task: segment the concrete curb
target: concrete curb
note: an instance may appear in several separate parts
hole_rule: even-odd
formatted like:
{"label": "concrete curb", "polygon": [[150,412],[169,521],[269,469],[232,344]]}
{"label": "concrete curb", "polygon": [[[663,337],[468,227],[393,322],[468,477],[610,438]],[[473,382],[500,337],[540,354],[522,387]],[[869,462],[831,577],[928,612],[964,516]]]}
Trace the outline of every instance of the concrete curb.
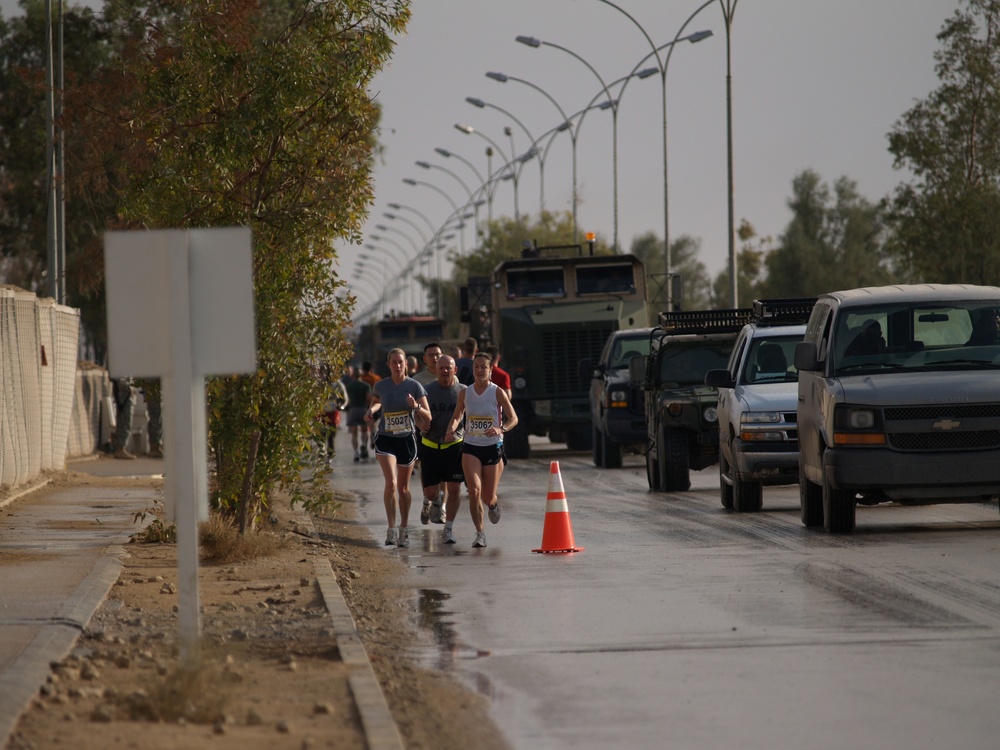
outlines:
{"label": "concrete curb", "polygon": [[[351,612],[346,602],[329,559],[325,557],[320,561],[315,561],[314,568],[317,583],[333,625],[335,641],[342,661],[350,670],[348,680],[361,720],[369,750],[403,750],[402,738],[394,721],[363,644]],[[299,523],[313,539],[318,536],[308,515],[294,508]]]}

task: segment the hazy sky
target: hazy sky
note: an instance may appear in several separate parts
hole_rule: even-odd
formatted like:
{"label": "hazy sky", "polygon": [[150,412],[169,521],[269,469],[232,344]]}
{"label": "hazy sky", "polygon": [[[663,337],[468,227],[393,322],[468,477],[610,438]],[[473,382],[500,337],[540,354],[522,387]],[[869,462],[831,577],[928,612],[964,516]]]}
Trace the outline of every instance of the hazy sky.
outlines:
{"label": "hazy sky", "polygon": [[[791,218],[787,205],[793,177],[806,167],[817,171],[826,183],[845,175],[856,181],[862,196],[878,201],[906,176],[894,172],[885,134],[914,101],[936,88],[933,57],[941,24],[957,7],[955,0],[738,0],[731,38],[736,222],[746,217],[762,235],[779,236]],[[581,110],[603,89],[596,75],[570,53],[551,47],[532,48],[514,41],[521,34],[563,47],[585,59],[607,84],[630,73],[652,48],[637,27],[623,14],[599,0],[417,0],[409,29],[373,90],[384,108],[385,163],[378,166],[373,223],[384,223],[387,203],[396,202],[418,209],[439,225],[453,210],[434,189],[402,183],[408,177],[436,185],[461,204],[467,196],[453,175],[413,164],[421,159],[451,170],[475,189],[479,182],[467,164],[435,154],[436,146],[459,153],[485,173],[487,140],[457,131],[454,123],[469,124],[509,151],[504,128],[512,126],[517,150],[525,151],[529,138],[509,116],[493,108],[480,109],[464,101],[470,95],[502,108],[522,122],[536,139],[561,121],[559,111],[546,97],[525,83],[491,81],[484,73],[496,70],[543,88],[569,114]],[[702,240],[700,257],[713,275],[727,265],[726,36],[719,2],[711,2],[684,29],[685,34],[708,28],[714,35],[696,44],[678,43],[667,67],[669,226],[672,238],[686,233]],[[663,237],[662,81],[658,75],[628,83],[618,105],[619,242],[626,251],[635,236],[651,231]],[[610,111],[594,110],[587,115],[577,133],[578,222],[581,232],[592,231],[613,240],[612,119]],[[659,46],[672,40],[704,0],[617,0]],[[572,140],[565,131],[556,136],[544,166],[545,208],[570,210],[572,193]],[[537,162],[528,162],[519,176],[519,211],[538,213],[540,176]],[[513,215],[513,186],[507,181],[497,189],[493,214]],[[342,249],[343,264],[349,268],[358,251]],[[398,220],[388,224],[416,236],[413,228]],[[396,212],[423,225],[416,213]]]}
{"label": "hazy sky", "polygon": [[[608,85],[631,72],[652,48],[629,18],[600,0],[415,0],[410,25],[372,91],[383,106],[384,160],[376,168],[376,199],[369,224],[386,223],[421,244],[416,225],[426,237],[431,229],[418,211],[439,227],[468,195],[460,180],[475,192],[487,167],[486,138],[457,131],[455,123],[471,125],[509,154],[512,145],[503,128],[512,128],[515,150],[522,154],[530,143],[522,125],[537,139],[563,120],[556,106],[534,87],[514,81],[500,83],[485,77],[487,71],[501,72],[543,88],[568,115],[584,109],[603,90],[596,74],[566,51],[551,47],[530,48],[514,40],[523,34],[566,48],[587,61]],[[791,218],[787,205],[793,176],[810,167],[829,183],[844,175],[856,181],[862,195],[876,202],[906,176],[894,171],[885,135],[905,111],[937,86],[933,58],[941,25],[957,8],[956,0],[737,0],[732,42],[735,217],[749,220],[762,235],[779,236]],[[672,239],[685,234],[701,239],[700,257],[713,275],[727,264],[726,37],[719,0],[699,11],[683,33],[709,29],[714,35],[696,44],[681,42],[673,50],[667,73],[669,224]],[[619,239],[625,251],[635,236],[651,231],[663,237],[663,176],[662,85],[658,75],[629,82],[618,103]],[[578,227],[613,240],[612,112],[593,109],[576,129]],[[704,0],[616,0],[645,30],[658,46],[672,40]],[[555,137],[543,164],[545,209],[572,209],[572,139],[565,131]],[[538,160],[526,163],[518,178],[520,213],[538,213],[540,173]],[[504,181],[495,191],[494,216],[513,215],[513,185]],[[361,248],[341,246],[342,272],[350,276]],[[414,209],[395,212],[409,220],[387,221],[382,215],[394,201]],[[482,99],[518,119],[492,108],[480,109],[464,101],[467,96]],[[383,233],[412,253],[408,240],[396,232]],[[439,146],[455,153],[473,165],[434,153]],[[422,159],[454,173],[415,166]],[[464,234],[466,251],[473,247],[471,224]],[[5,15],[11,13],[11,0],[0,0]],[[436,186],[403,184],[406,177]],[[358,288],[362,301],[370,301],[370,290]]]}

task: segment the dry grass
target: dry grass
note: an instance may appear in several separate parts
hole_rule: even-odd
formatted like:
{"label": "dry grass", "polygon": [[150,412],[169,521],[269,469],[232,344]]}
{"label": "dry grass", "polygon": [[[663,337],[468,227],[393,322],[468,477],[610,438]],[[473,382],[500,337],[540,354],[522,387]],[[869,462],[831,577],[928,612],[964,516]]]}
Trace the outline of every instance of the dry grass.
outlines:
{"label": "dry grass", "polygon": [[212,515],[209,520],[199,524],[199,537],[202,553],[205,558],[220,563],[245,562],[273,555],[288,543],[281,535],[266,530],[250,531],[241,536],[233,523],[219,515]]}

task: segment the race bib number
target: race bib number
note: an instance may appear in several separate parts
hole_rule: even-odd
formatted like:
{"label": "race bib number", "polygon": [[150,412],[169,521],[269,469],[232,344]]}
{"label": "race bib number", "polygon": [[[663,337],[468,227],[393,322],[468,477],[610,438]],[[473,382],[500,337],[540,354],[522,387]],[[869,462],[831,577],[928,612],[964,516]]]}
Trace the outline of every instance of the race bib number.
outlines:
{"label": "race bib number", "polygon": [[410,415],[408,411],[400,411],[396,412],[388,412],[384,414],[384,428],[386,432],[393,434],[406,434],[411,432]]}
{"label": "race bib number", "polygon": [[491,416],[471,416],[467,419],[466,430],[466,435],[474,437],[486,437],[486,431],[490,428],[494,426],[494,422]]}

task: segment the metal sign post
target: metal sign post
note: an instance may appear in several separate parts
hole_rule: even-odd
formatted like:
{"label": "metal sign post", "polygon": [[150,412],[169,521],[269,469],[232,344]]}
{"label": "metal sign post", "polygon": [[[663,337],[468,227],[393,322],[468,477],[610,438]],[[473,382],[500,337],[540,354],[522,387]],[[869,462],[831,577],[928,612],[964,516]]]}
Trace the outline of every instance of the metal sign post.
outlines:
{"label": "metal sign post", "polygon": [[204,377],[253,372],[256,368],[251,236],[249,228],[212,229],[111,232],[105,236],[105,270],[108,324],[109,373],[114,377],[158,377],[162,379],[166,508],[168,519],[176,523],[180,630],[179,645],[181,662],[191,667],[199,658],[200,623],[198,585],[198,522],[208,518],[207,485],[207,425]]}

